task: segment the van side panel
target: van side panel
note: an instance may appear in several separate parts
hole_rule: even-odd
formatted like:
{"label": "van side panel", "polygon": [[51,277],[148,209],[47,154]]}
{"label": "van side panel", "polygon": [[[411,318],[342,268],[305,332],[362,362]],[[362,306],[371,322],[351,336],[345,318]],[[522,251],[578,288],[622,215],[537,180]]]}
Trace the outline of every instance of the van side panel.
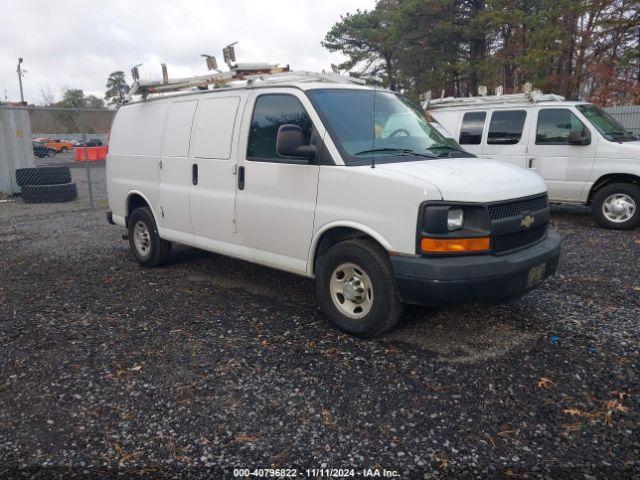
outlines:
{"label": "van side panel", "polygon": [[440,110],[437,109],[429,112],[445,129],[457,142],[459,138],[460,124],[460,119],[461,117],[460,112],[452,111]]}
{"label": "van side panel", "polygon": [[[340,167],[334,166],[321,166],[312,246],[310,250],[307,271],[308,275],[313,275],[313,263],[315,248],[322,233],[333,227],[344,226],[356,229],[368,234],[377,240],[386,250],[409,255],[415,254],[418,214],[420,203],[429,200],[442,200],[442,194],[436,186],[428,183],[421,179],[377,167],[363,166]],[[416,207],[407,209],[408,204]]]}
{"label": "van side panel", "polygon": [[168,106],[168,102],[145,102],[122,107],[117,113],[113,123],[110,139],[109,154],[107,158],[107,182],[109,205],[115,218],[123,218],[127,216],[126,206],[129,193],[137,190],[147,198],[155,215],[159,178],[159,167],[158,163],[160,159],[163,127]]}

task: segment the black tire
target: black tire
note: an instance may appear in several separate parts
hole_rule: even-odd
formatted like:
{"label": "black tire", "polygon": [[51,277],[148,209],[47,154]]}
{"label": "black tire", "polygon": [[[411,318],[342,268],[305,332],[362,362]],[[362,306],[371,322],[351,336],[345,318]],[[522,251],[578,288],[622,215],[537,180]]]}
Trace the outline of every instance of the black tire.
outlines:
{"label": "black tire", "polygon": [[[155,267],[161,265],[166,262],[170,255],[171,247],[171,243],[160,238],[155,220],[151,211],[148,207],[141,207],[134,210],[128,218],[128,229],[130,249],[134,257],[138,263],[146,267]],[[138,224],[142,224],[146,228],[147,234],[147,245],[146,250],[142,249],[136,245],[136,240],[138,233],[136,230]]]}
{"label": "black tire", "polygon": [[42,186],[68,184],[72,182],[70,171],[69,167],[37,167],[35,168],[24,168],[16,170],[16,178],[17,184],[21,187],[28,185],[44,185]]}
{"label": "black tire", "polygon": [[67,184],[43,185],[23,185],[21,195],[24,203],[34,204],[39,203],[60,203],[69,202],[77,199],[78,194],[76,184],[74,183],[65,183]]}
{"label": "black tire", "polygon": [[68,148],[64,146],[62,146],[60,151],[62,152],[60,153],[66,153],[68,150]]}
{"label": "black tire", "polygon": [[[316,295],[320,308],[329,321],[339,328],[351,334],[364,338],[371,338],[382,334],[392,328],[400,318],[403,308],[387,252],[378,245],[372,241],[363,239],[352,239],[334,245],[318,259],[316,267]],[[371,282],[372,298],[372,306],[368,313],[360,319],[353,319],[338,309],[332,295],[330,286],[332,277],[339,267],[349,263],[357,265],[369,278]],[[336,301],[340,304],[340,294],[336,294]]]}
{"label": "black tire", "polygon": [[[599,224],[605,228],[617,230],[630,230],[640,225],[640,189],[635,185],[627,183],[616,183],[604,187],[597,192],[592,203],[592,214]],[[608,198],[617,194],[624,195],[630,197],[635,204],[635,211],[629,219],[619,222],[608,219],[603,210],[603,205]]]}
{"label": "black tire", "polygon": [[49,157],[55,157],[56,153],[57,152],[53,149],[49,149],[48,151],[47,149],[46,156]]}

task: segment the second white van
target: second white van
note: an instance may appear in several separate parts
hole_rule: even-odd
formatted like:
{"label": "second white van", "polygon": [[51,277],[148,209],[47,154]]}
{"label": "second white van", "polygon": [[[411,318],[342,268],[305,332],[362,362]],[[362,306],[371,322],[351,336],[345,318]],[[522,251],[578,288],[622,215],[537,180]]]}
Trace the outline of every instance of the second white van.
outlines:
{"label": "second white van", "polygon": [[599,107],[590,103],[567,101],[557,95],[525,94],[514,94],[461,98],[447,98],[430,101],[427,106],[429,113],[448,130],[464,149],[484,159],[502,161],[537,172],[543,177],[547,185],[551,202],[573,204],[590,205],[594,217],[602,226],[612,229],[632,229],[640,225],[640,140]]}

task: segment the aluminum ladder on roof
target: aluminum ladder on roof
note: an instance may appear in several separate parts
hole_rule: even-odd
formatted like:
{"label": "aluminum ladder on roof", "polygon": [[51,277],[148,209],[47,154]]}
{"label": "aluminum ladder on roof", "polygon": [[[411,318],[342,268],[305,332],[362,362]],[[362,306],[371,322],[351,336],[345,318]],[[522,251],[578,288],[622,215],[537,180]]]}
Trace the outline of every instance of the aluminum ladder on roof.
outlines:
{"label": "aluminum ladder on roof", "polygon": [[479,106],[490,105],[495,105],[515,103],[534,103],[546,101],[563,101],[566,99],[560,95],[550,94],[544,94],[539,91],[534,91],[530,93],[522,93],[465,97],[447,97],[436,99],[430,99],[423,103],[423,108],[433,109],[449,107],[475,105]]}
{"label": "aluminum ladder on roof", "polygon": [[301,71],[292,71],[287,67],[259,63],[257,64],[235,64],[229,72],[218,72],[192,77],[173,79],[169,79],[166,71],[166,67],[163,63],[163,80],[140,80],[136,72],[134,76],[135,80],[126,100],[130,101],[133,96],[140,95],[144,99],[150,94],[158,94],[175,92],[188,89],[197,89],[208,90],[211,84],[216,88],[227,86],[251,86],[262,83],[267,84],[278,84],[300,82],[318,82],[352,84],[366,84],[365,80],[336,73]]}

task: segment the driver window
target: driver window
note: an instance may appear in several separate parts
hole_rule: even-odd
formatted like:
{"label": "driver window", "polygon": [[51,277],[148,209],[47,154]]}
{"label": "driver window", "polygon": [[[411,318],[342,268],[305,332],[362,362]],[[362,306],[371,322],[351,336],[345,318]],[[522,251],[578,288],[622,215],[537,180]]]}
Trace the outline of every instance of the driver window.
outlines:
{"label": "driver window", "polygon": [[306,144],[311,144],[312,122],[302,104],[295,96],[287,94],[265,94],[258,97],[255,104],[250,129],[247,152],[247,158],[250,160],[292,163],[292,159],[279,156],[276,149],[276,139],[279,127],[284,124],[292,124],[301,126]]}
{"label": "driver window", "polygon": [[567,109],[553,108],[555,109],[544,109],[539,111],[538,116],[536,139],[536,144],[565,145],[569,145],[569,136],[571,131],[576,131],[589,132],[577,116]]}

